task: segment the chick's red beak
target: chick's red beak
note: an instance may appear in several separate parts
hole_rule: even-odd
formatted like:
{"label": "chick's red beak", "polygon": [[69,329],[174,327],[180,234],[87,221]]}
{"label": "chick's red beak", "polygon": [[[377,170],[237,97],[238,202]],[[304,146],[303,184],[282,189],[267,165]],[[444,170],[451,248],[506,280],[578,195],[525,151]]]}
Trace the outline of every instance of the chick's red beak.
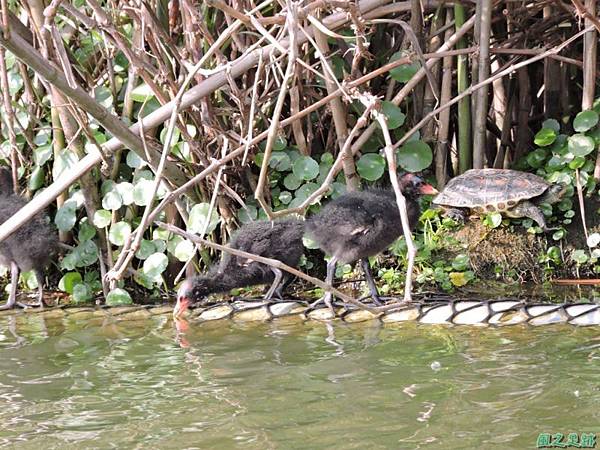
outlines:
{"label": "chick's red beak", "polygon": [[419,190],[421,194],[428,195],[434,195],[438,194],[438,192],[432,185],[425,183],[420,186]]}

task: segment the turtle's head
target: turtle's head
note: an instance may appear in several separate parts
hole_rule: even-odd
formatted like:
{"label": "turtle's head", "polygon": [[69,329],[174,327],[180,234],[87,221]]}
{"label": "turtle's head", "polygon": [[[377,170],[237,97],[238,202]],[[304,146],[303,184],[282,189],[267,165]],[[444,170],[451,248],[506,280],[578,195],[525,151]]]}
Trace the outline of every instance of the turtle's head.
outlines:
{"label": "turtle's head", "polygon": [[544,201],[551,204],[556,203],[560,201],[567,191],[567,185],[560,183],[554,183],[550,185],[550,186],[544,196]]}

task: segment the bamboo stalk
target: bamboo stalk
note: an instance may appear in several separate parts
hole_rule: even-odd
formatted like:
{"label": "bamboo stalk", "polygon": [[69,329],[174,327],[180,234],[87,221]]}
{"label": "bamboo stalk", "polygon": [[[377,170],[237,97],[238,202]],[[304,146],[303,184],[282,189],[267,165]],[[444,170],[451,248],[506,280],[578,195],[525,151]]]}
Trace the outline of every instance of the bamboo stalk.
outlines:
{"label": "bamboo stalk", "polygon": [[[450,107],[440,112],[439,120],[438,139],[437,137],[435,156],[435,171],[438,188],[441,189],[445,186],[448,174],[447,164],[448,158],[448,150],[449,144],[448,140],[450,128]],[[442,81],[440,99],[440,104],[445,104],[450,101],[452,94],[452,81],[453,57],[448,56],[443,58]],[[446,13],[446,24],[450,24],[453,20],[453,11],[449,8]],[[452,28],[449,27],[446,31],[445,37],[446,41],[452,33]]]}
{"label": "bamboo stalk", "polygon": [[[457,126],[458,132],[458,171],[460,175],[472,167],[471,134],[471,98],[467,96],[459,101],[458,106],[458,122]],[[468,60],[466,55],[459,55],[457,58],[457,92],[459,96],[468,89]],[[459,29],[463,27],[465,22],[465,11],[462,4],[456,3],[454,8],[454,12],[456,28]],[[465,39],[461,38],[456,45],[459,50],[466,47]]]}

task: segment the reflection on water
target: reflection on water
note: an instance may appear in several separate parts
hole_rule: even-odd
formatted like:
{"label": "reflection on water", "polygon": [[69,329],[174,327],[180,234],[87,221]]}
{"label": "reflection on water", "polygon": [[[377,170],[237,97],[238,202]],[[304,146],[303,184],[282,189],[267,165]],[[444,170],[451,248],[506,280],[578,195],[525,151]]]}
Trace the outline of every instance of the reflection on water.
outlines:
{"label": "reflection on water", "polygon": [[539,432],[600,432],[600,338],[597,329],[566,326],[488,328],[470,327],[445,327],[410,324],[381,327],[376,324],[333,324],[282,320],[261,324],[237,324],[225,321],[190,326],[178,334],[172,322],[164,317],[134,322],[108,323],[71,319],[46,319],[32,315],[0,318],[0,446],[24,448],[257,448],[441,448],[534,448]]}

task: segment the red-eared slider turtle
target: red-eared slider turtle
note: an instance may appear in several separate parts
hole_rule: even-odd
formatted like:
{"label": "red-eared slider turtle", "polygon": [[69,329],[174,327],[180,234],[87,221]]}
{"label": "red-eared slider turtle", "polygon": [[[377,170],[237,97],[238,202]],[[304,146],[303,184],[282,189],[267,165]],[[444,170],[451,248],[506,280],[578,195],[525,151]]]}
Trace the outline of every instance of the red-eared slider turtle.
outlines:
{"label": "red-eared slider turtle", "polygon": [[566,186],[561,184],[550,184],[540,177],[533,174],[514,170],[502,169],[472,169],[450,180],[442,192],[432,200],[434,204],[446,209],[448,215],[464,219],[466,211],[479,215],[491,212],[498,212],[510,218],[530,217],[545,231],[552,230],[546,226],[544,215],[538,206],[542,202],[551,203],[558,202],[566,190]]}

